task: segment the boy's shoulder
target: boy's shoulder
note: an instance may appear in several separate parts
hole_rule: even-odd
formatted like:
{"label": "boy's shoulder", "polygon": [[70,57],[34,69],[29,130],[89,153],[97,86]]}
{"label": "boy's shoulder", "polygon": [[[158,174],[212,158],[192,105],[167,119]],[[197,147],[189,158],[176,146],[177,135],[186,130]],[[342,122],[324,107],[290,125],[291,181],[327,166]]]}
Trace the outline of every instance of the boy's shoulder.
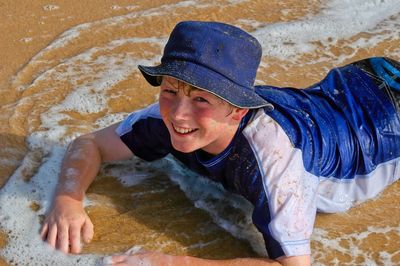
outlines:
{"label": "boy's shoulder", "polygon": [[160,103],[156,102],[142,109],[138,110],[135,111],[130,114],[123,120],[120,123],[116,130],[116,133],[120,136],[122,136],[126,134],[132,130],[132,126],[137,122],[140,120],[144,120],[149,118],[159,120],[161,121],[163,126],[162,118],[160,112],[159,104]]}
{"label": "boy's shoulder", "polygon": [[171,151],[172,147],[168,131],[161,117],[158,103],[155,103],[145,108],[135,111],[126,117],[115,130],[116,133],[121,139],[132,151],[135,155],[145,160],[150,161],[164,157]]}

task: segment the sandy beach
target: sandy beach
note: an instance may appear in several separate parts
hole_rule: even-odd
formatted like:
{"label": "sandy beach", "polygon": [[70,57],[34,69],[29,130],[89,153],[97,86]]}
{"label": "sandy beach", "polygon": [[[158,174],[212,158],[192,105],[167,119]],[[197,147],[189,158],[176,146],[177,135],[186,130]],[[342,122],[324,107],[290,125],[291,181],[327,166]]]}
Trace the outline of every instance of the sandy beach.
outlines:
{"label": "sandy beach", "polygon": [[[261,238],[250,222],[251,206],[238,197],[225,192],[218,186],[184,169],[171,158],[152,164],[134,158],[129,161],[104,165],[87,195],[86,208],[95,226],[95,235],[92,243],[84,246],[84,255],[66,256],[53,251],[40,241],[38,234],[40,224],[51,202],[62,158],[68,143],[77,136],[118,122],[131,112],[157,101],[158,90],[148,86],[137,70],[137,64],[157,64],[168,35],[176,23],[182,20],[216,20],[236,25],[248,31],[261,41],[264,52],[256,83],[285,87],[304,88],[322,79],[331,68],[370,56],[387,56],[400,61],[400,3],[394,1],[353,1],[337,0],[279,1],[243,0],[209,1],[205,0],[185,1],[164,0],[148,1],[41,1],[4,0],[0,4],[0,30],[4,33],[0,42],[0,162],[0,265],[89,265],[102,256],[138,247],[174,254],[185,254],[207,258],[259,257],[265,255]],[[313,265],[400,265],[400,183],[396,182],[380,196],[343,214],[318,214],[312,240]]]}

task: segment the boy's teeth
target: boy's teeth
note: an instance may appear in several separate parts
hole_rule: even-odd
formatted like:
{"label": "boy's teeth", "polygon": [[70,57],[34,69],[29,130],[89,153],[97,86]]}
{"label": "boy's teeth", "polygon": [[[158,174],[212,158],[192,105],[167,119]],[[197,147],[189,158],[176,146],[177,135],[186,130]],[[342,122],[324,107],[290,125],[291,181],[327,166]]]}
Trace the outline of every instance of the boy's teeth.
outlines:
{"label": "boy's teeth", "polygon": [[194,131],[194,129],[181,128],[174,126],[174,129],[179,133],[184,134]]}

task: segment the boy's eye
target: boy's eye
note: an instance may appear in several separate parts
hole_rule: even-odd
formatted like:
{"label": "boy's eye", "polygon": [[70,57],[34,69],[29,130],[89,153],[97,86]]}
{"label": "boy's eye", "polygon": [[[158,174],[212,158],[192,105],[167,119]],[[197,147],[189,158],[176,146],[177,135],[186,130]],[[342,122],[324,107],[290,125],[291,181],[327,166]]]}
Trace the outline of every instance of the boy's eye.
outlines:
{"label": "boy's eye", "polygon": [[177,92],[177,91],[169,89],[164,89],[163,92],[169,94],[175,95]]}
{"label": "boy's eye", "polygon": [[196,96],[195,101],[200,102],[208,103],[208,102],[205,98],[201,97],[197,97]]}

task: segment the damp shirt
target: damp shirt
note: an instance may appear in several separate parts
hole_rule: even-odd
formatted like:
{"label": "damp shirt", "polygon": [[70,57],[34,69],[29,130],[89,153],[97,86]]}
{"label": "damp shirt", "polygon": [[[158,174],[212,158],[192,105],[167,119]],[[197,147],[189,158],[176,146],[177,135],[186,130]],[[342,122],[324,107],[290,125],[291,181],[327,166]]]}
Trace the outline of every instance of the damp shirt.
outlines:
{"label": "damp shirt", "polygon": [[256,90],[258,94],[274,105],[274,110],[260,109],[250,110],[242,120],[238,130],[229,146],[214,158],[200,150],[189,153],[183,153],[174,149],[171,144],[169,133],[161,118],[158,103],[133,113],[120,123],[116,131],[124,143],[139,157],[149,162],[171,154],[189,168],[223,185],[226,189],[242,195],[254,205],[252,221],[263,236],[269,257],[274,259],[283,256],[310,255],[310,238],[312,233],[316,212],[338,212],[345,211],[356,204],[376,196],[381,191],[400,177],[400,125],[399,112],[396,106],[396,89],[400,90],[399,71],[392,62],[381,58],[372,58],[331,70],[322,81],[306,89],[282,88],[267,86],[257,86]]}

